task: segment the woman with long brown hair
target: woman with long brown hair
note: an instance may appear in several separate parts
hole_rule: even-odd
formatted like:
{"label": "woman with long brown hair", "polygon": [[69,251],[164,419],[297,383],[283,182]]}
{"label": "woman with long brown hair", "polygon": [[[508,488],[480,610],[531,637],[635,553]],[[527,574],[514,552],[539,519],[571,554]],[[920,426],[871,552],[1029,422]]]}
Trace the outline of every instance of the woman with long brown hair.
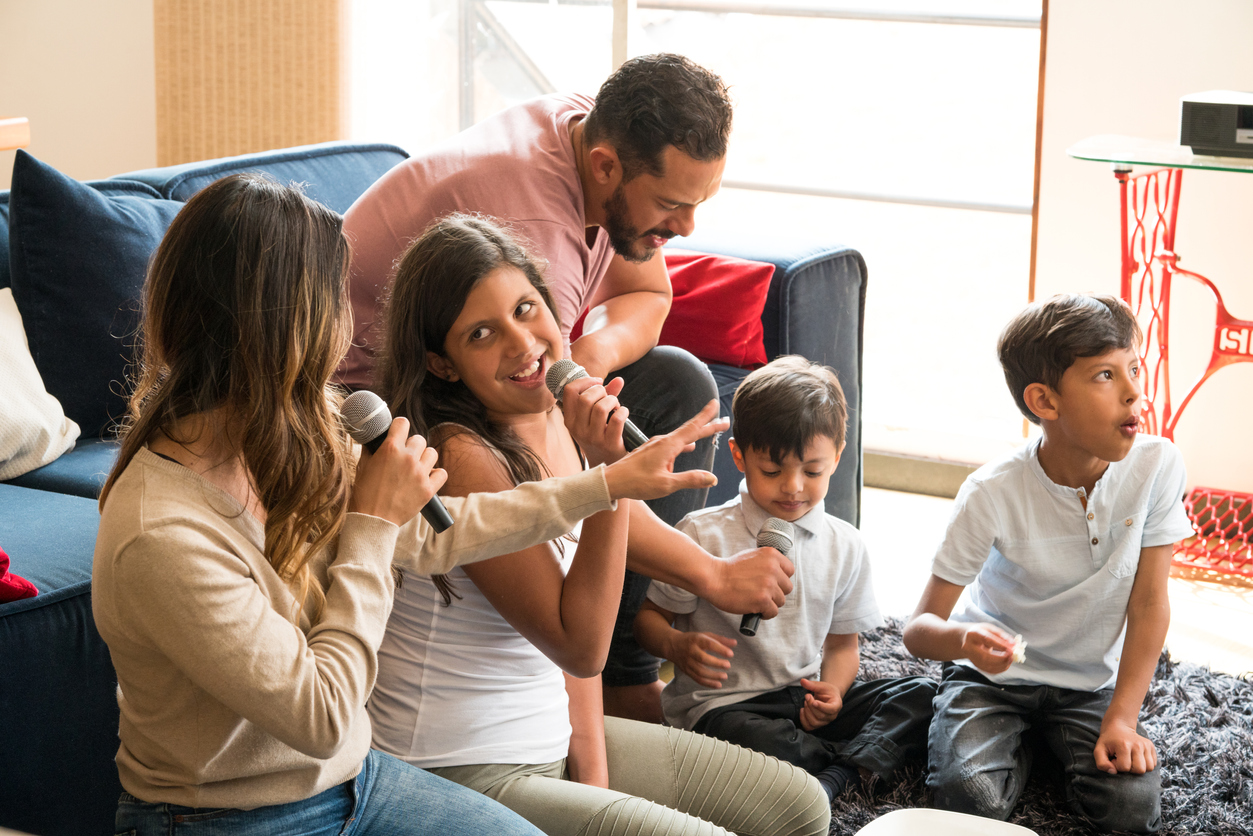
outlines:
{"label": "woman with long brown hair", "polygon": [[[733,832],[756,836],[815,836],[828,830],[830,807],[816,780],[787,763],[703,735],[603,715],[600,680],[622,591],[632,517],[628,502],[591,516],[568,538],[458,568],[440,577],[407,579],[397,598],[380,653],[380,674],[370,702],[375,747],[498,799],[552,836],[665,834],[679,836]],[[552,300],[538,267],[506,232],[482,217],[453,215],[434,223],[401,258],[388,307],[380,383],[394,411],[428,432],[450,474],[448,493],[455,496],[553,480],[625,454],[621,435],[626,413],[615,398],[621,384],[588,379],[568,383],[559,406],[544,384],[549,367],[563,356],[564,347]]]}
{"label": "woman with long brown hair", "polygon": [[120,833],[185,832],[319,834],[535,834],[522,819],[470,792],[369,749],[371,731],[364,705],[377,673],[376,654],[394,597],[394,568],[435,572],[549,539],[590,513],[611,509],[617,497],[656,495],[690,485],[668,472],[674,455],[704,430],[687,427],[667,447],[545,490],[448,501],[456,525],[436,538],[416,515],[447,478],[421,436],[408,437],[408,422],[397,418],[376,454],[358,453],[338,419],[339,394],[328,383],[351,334],[344,284],[349,255],[340,216],[291,189],[257,175],[238,175],[215,182],[190,200],[173,223],[154,257],[145,289],[139,377],[123,431],[121,453],[101,495],[101,521],[93,569],[93,613],[117,671],[121,714],[117,762],[123,788],[116,821]]}

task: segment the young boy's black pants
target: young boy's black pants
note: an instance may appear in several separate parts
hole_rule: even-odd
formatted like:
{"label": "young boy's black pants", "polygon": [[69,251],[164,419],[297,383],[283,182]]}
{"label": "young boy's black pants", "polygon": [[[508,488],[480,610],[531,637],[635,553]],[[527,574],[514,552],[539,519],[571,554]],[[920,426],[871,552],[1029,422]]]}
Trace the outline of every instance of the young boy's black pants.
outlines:
{"label": "young boy's black pants", "polygon": [[737,703],[709,710],[694,727],[695,731],[771,755],[815,774],[837,762],[853,765],[885,777],[909,760],[925,760],[928,730],[938,683],[924,676],[854,682],[845,695],[841,711],[832,722],[811,732],[801,728],[799,714],[807,692],[802,686],[790,686]]}

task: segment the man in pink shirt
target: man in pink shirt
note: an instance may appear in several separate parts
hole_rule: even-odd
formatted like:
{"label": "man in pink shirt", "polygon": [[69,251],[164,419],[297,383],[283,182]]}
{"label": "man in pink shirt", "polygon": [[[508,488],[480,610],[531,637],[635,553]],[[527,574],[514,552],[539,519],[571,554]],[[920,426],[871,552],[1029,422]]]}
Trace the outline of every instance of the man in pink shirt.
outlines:
{"label": "man in pink shirt", "polygon": [[[345,231],[352,245],[350,288],[355,324],[353,345],[340,371],[342,381],[354,389],[370,386],[384,296],[403,250],[433,221],[453,211],[481,212],[498,220],[548,264],[544,273],[557,305],[569,356],[597,378],[623,377],[622,402],[630,407],[632,421],[649,435],[671,431],[718,394],[705,364],[681,349],[656,346],[673,295],[660,249],[668,239],[694,231],[694,210],[719,190],[732,118],[732,106],[721,78],[679,55],[659,54],[629,60],[605,81],[594,100],[578,95],[551,95],[508,108],[428,152],[401,163],[377,181],[345,214]],[[705,502],[705,491],[686,491],[632,510],[627,580],[604,679],[607,713],[660,722],[658,662],[635,644],[632,624],[651,577],[684,587],[730,612],[774,614],[790,586],[791,563],[771,550],[753,550],[728,563],[715,559],[669,527]],[[676,463],[681,469],[712,466],[713,446],[708,440]],[[570,343],[570,328],[586,312],[582,337]]]}

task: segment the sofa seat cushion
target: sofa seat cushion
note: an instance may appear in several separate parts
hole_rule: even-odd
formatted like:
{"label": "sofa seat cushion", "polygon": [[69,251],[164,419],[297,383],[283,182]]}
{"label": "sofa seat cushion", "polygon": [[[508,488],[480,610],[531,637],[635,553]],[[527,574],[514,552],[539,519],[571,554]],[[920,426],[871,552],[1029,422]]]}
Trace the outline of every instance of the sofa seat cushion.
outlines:
{"label": "sofa seat cushion", "polygon": [[182,203],[162,199],[152,188],[135,182],[107,181],[97,186],[77,182],[19,149],[15,161],[10,202],[10,257],[13,294],[23,319],[32,356],[49,393],[59,400],[67,416],[79,424],[84,437],[95,437],[125,412],[126,374],[139,321],[141,290],[150,257]]}
{"label": "sofa seat cushion", "polygon": [[[0,544],[10,557],[10,570],[28,580],[36,586],[41,596],[90,582],[95,539],[99,518],[96,502],[89,499],[0,483]],[[12,613],[15,608],[35,606],[40,599],[35,598],[0,606],[0,614]]]}
{"label": "sofa seat cushion", "polygon": [[91,567],[99,518],[94,500],[0,484],[0,542],[11,557],[11,570],[36,584],[38,596],[0,605],[0,640],[6,672],[0,676],[0,715],[4,720],[4,744],[0,749],[0,827],[49,836],[113,833],[113,818],[121,788],[115,763],[119,717],[115,677],[107,648],[95,627],[91,606]]}
{"label": "sofa seat cushion", "polygon": [[103,485],[117,458],[120,443],[108,438],[79,439],[72,450],[67,452],[51,463],[10,480],[6,484],[94,499],[98,497]]}

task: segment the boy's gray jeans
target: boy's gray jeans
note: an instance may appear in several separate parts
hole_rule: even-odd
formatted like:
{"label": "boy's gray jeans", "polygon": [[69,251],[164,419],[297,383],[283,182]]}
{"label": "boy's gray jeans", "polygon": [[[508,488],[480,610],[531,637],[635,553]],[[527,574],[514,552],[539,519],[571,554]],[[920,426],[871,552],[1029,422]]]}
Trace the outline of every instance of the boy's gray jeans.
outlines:
{"label": "boy's gray jeans", "polygon": [[[967,665],[945,664],[928,740],[929,775],[927,779],[936,807],[1005,821],[1019,799],[1029,773],[1034,752],[1030,741],[1024,740],[1024,733],[1032,729],[1062,764],[1067,804],[1103,832],[1119,830],[1154,834],[1161,826],[1159,769],[1140,775],[1123,771],[1113,776],[1096,768],[1094,749],[1113,689],[1090,692],[1043,686],[1002,686],[993,683]],[[1137,724],[1138,734],[1145,735],[1144,726]]]}

